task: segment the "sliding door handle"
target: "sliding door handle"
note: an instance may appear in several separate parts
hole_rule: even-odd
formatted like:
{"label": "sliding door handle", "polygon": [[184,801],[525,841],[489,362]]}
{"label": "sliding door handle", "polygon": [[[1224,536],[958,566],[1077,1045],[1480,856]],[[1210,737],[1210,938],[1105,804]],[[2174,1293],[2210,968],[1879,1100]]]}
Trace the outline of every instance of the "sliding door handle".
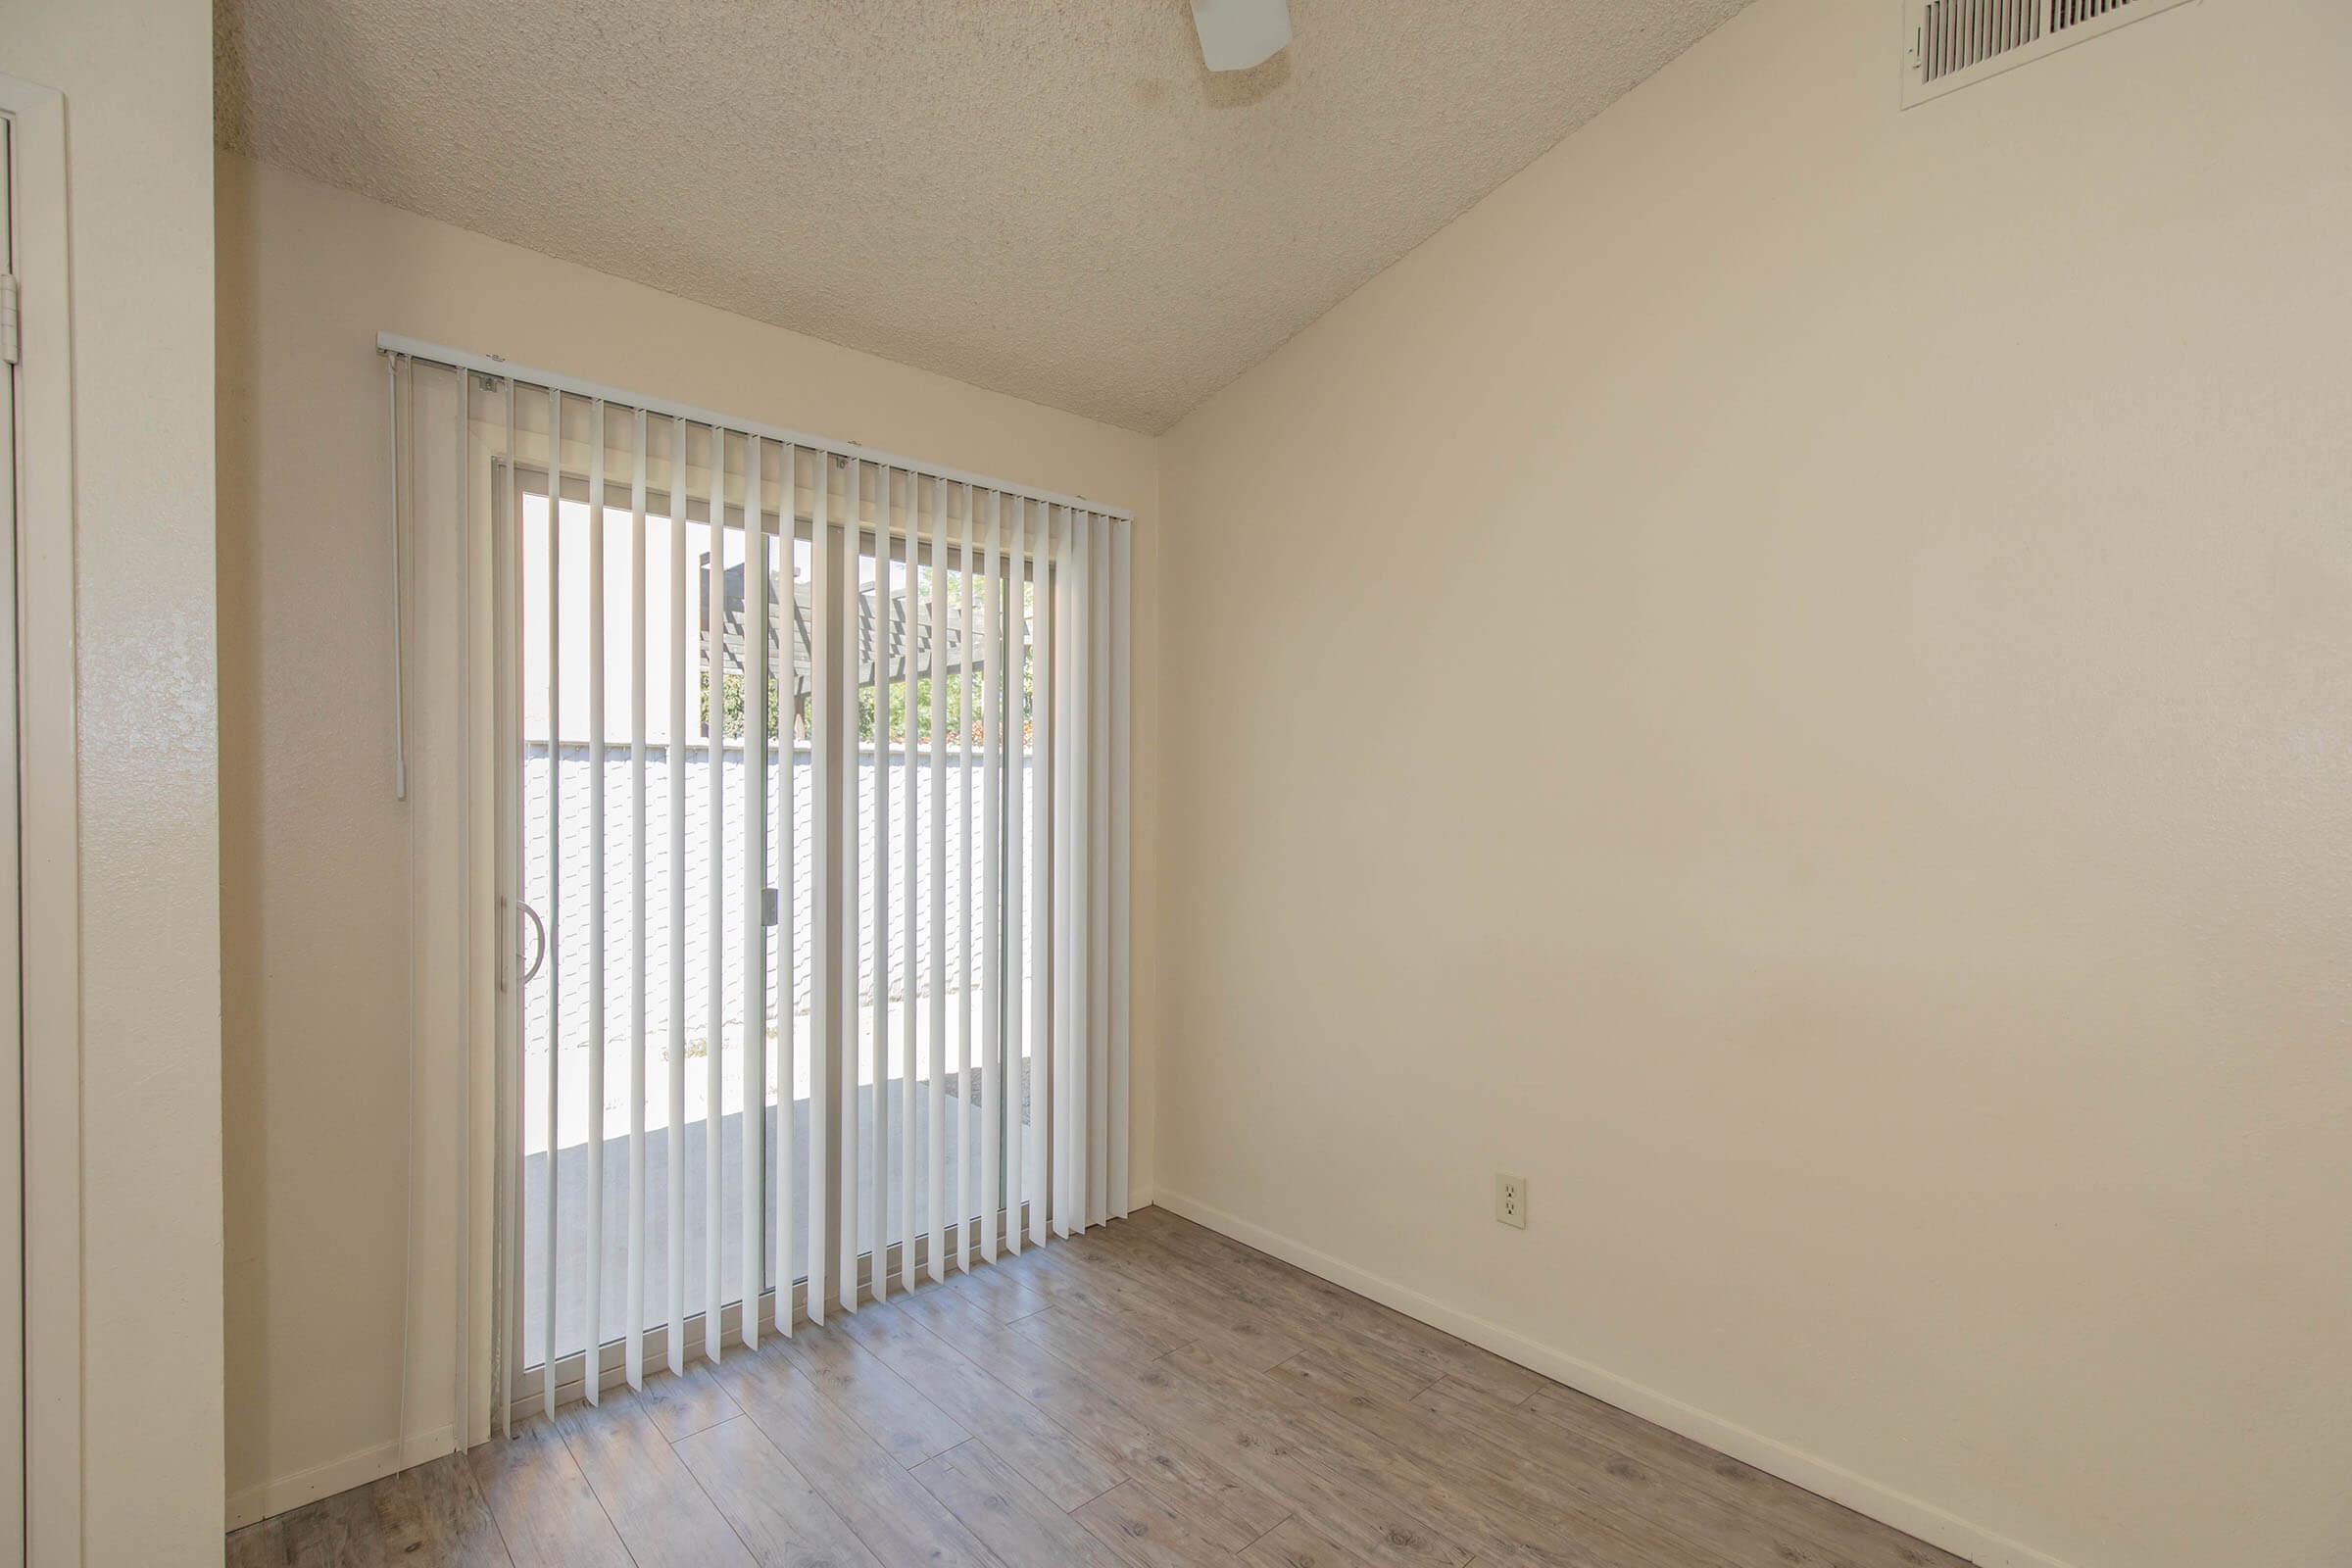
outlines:
{"label": "sliding door handle", "polygon": [[[527,985],[538,973],[545,959],[547,949],[547,934],[541,918],[535,909],[525,902],[517,905],[519,914],[528,918],[536,939],[535,951],[520,978],[519,984]],[[520,955],[520,931],[518,927],[518,958]]]}

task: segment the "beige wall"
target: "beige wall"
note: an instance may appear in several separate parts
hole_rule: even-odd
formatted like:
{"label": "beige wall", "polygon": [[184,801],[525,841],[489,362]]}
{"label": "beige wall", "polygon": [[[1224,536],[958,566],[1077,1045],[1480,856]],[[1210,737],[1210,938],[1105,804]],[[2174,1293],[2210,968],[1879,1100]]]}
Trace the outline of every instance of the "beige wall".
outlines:
{"label": "beige wall", "polygon": [[[382,507],[384,372],[371,345],[385,329],[642,391],[1131,507],[1139,519],[1138,777],[1153,773],[1156,453],[1152,440],[730,316],[225,156],[220,160],[223,878],[228,1233],[228,1485],[233,1515],[250,1513],[257,1498],[353,1484],[346,1461],[394,1442],[399,1421],[410,976],[408,810],[390,796],[390,651]],[[1137,798],[1136,1015],[1152,1019],[1153,794]],[[1136,1037],[1137,1175],[1150,1186],[1152,1046],[1148,1027]]]}
{"label": "beige wall", "polygon": [[[221,1513],[220,1148],[214,568],[213,225],[210,8],[136,0],[0,3],[0,71],[63,92],[66,102],[73,319],[81,967],[82,1532],[88,1563],[217,1563]],[[61,1042],[28,1039],[27,1052],[59,1049]]]}
{"label": "beige wall", "polygon": [[[2352,1559],[2352,10],[2332,0],[2207,0],[1902,115],[1891,0],[1763,0],[1192,415],[1166,438],[1162,1195],[1652,1413],[1994,1561],[2100,1568],[2301,1568]],[[1490,1218],[1498,1169],[1532,1178],[1528,1231]]]}

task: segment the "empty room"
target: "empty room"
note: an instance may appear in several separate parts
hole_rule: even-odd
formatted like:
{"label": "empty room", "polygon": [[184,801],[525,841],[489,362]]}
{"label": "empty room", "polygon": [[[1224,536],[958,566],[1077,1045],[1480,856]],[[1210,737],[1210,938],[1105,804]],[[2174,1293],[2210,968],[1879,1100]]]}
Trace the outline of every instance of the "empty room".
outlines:
{"label": "empty room", "polygon": [[2352,1568],[2352,3],[2286,0],[0,0],[0,466],[7,469],[8,984],[0,1563],[52,1568]]}

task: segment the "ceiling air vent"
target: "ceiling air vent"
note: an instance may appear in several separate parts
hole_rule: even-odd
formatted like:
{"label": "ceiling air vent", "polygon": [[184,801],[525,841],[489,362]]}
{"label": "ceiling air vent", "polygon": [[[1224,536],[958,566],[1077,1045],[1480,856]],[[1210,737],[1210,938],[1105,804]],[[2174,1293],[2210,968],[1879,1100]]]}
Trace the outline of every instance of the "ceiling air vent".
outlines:
{"label": "ceiling air vent", "polygon": [[1904,0],[1905,47],[1903,106],[1907,108],[2181,3],[2187,0]]}

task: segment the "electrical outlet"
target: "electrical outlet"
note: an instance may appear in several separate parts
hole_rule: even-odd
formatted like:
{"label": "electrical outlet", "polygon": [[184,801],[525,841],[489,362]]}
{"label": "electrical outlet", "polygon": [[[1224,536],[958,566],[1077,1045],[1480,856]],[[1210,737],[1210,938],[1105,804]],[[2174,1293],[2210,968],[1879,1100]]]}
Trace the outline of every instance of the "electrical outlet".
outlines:
{"label": "electrical outlet", "polygon": [[1526,1177],[1498,1173],[1495,1180],[1494,1217],[1498,1223],[1521,1229],[1526,1228],[1528,1194]]}

